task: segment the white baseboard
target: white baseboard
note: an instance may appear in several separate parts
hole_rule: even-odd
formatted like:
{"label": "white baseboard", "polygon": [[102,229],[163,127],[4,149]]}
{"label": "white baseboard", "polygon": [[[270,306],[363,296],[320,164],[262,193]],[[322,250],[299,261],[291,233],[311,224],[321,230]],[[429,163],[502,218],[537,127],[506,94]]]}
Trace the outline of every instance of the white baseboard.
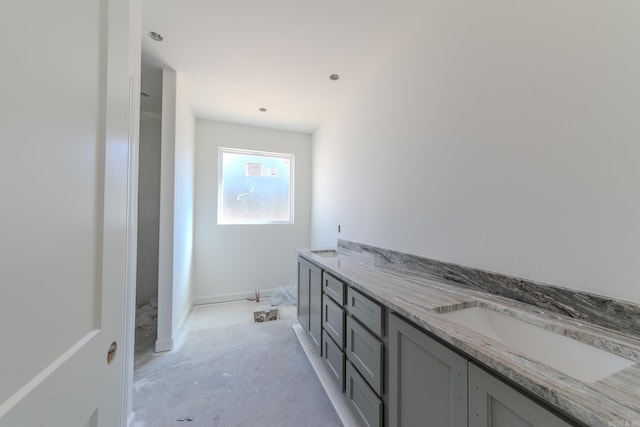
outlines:
{"label": "white baseboard", "polygon": [[192,303],[184,312],[173,335],[173,338],[169,339],[156,340],[155,345],[155,352],[164,352],[173,350],[176,345],[182,342],[181,338],[183,333],[189,317],[193,309],[194,305]]}
{"label": "white baseboard", "polygon": [[309,361],[313,368],[329,399],[344,427],[352,427],[361,426],[353,413],[345,396],[339,388],[310,339],[300,324],[295,323],[292,327]]}
{"label": "white baseboard", "polygon": [[191,304],[185,311],[182,316],[179,322],[174,335],[174,340],[176,340],[176,338],[180,337],[186,324],[189,317],[193,309],[194,305],[195,304]]}
{"label": "white baseboard", "polygon": [[[216,295],[200,297],[194,298],[194,305],[200,305],[216,303],[227,302],[242,300],[255,297],[254,291],[243,291],[245,292],[232,293]],[[260,289],[260,297],[270,297],[275,290],[276,289]]]}
{"label": "white baseboard", "polygon": [[192,303],[185,311],[179,322],[173,337],[174,349],[176,349],[180,347],[184,341],[185,335],[185,328],[194,306]]}

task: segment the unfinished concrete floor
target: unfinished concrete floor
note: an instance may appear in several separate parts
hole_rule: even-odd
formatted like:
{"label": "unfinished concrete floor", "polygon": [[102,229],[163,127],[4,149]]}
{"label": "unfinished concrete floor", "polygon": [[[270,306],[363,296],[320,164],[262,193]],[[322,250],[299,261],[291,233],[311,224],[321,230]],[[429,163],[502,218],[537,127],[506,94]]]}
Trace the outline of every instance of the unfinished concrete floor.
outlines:
{"label": "unfinished concrete floor", "polygon": [[182,426],[186,427],[209,426],[239,426],[320,427],[343,426],[292,330],[292,325],[296,323],[296,308],[292,305],[279,307],[280,320],[253,324],[253,312],[268,307],[268,301],[256,302],[242,301],[195,307],[185,328],[184,338],[172,352],[155,354],[147,336],[142,342],[149,348],[136,348],[136,368],[134,376],[134,395],[135,427]]}

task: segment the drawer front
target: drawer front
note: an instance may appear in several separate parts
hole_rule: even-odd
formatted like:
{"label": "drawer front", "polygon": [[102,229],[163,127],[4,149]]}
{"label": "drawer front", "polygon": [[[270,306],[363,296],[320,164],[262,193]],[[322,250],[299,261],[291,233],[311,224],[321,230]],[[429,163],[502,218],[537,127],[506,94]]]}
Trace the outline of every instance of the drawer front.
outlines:
{"label": "drawer front", "polygon": [[383,419],[383,404],[379,397],[374,392],[351,364],[347,361],[346,368],[346,388],[345,393],[349,403],[355,414],[362,422],[362,424],[368,427],[382,427]]}
{"label": "drawer front", "polygon": [[323,303],[323,317],[322,321],[324,330],[331,336],[340,347],[342,349],[344,349],[345,343],[345,312],[343,308],[337,304],[330,298],[324,298]]}
{"label": "drawer front", "polygon": [[350,316],[347,316],[347,329],[346,355],[349,360],[358,370],[362,376],[381,397],[383,388],[383,343],[378,340],[375,336]]}
{"label": "drawer front", "polygon": [[345,297],[345,284],[341,281],[336,278],[325,272],[323,278],[323,289],[325,294],[329,296],[340,305],[344,305]]}
{"label": "drawer front", "polygon": [[344,392],[345,382],[345,354],[325,332],[323,336],[323,346],[322,357],[326,365],[327,365],[332,376],[336,382],[341,392]]}
{"label": "drawer front", "polygon": [[348,298],[347,305],[349,313],[358,320],[375,334],[379,336],[383,336],[383,307],[349,286],[348,293]]}

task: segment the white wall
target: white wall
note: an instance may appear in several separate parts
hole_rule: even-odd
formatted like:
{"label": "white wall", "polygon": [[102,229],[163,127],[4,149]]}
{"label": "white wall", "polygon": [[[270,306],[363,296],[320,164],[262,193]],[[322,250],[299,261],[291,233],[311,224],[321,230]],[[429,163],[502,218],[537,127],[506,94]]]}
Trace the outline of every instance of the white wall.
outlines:
{"label": "white wall", "polygon": [[156,351],[172,350],[174,342],[187,318],[193,302],[192,253],[193,223],[193,205],[194,147],[195,119],[188,100],[188,90],[183,79],[174,71],[163,69],[162,107],[161,166],[159,240],[158,315],[158,328],[156,346]]}
{"label": "white wall", "polygon": [[[310,196],[311,158],[310,135],[212,121],[198,120],[196,136],[196,196],[194,250],[196,303],[203,303],[239,299],[252,295],[255,289],[267,290],[296,281],[297,269],[295,247],[309,247],[310,237]],[[295,224],[261,225],[217,225],[218,146],[295,154]]]}
{"label": "white wall", "polygon": [[148,303],[150,298],[158,296],[158,235],[160,204],[160,168],[161,136],[161,117],[160,113],[141,112],[140,119],[139,166],[138,210],[137,269],[136,292],[136,301],[138,305]]}
{"label": "white wall", "polygon": [[195,117],[192,111],[188,97],[189,90],[184,79],[178,73],[177,80],[176,105],[174,201],[173,291],[173,317],[174,335],[184,326],[193,304],[193,283],[192,266],[194,206],[195,143]]}
{"label": "white wall", "polygon": [[[334,245],[337,237],[633,301],[640,302],[640,193],[637,186],[640,181],[640,57],[637,53],[640,46],[640,2],[628,1],[572,0],[510,1],[434,0],[419,24],[380,68],[352,104],[318,129],[313,135],[313,245]],[[342,233],[337,235],[336,224],[342,224]]]}

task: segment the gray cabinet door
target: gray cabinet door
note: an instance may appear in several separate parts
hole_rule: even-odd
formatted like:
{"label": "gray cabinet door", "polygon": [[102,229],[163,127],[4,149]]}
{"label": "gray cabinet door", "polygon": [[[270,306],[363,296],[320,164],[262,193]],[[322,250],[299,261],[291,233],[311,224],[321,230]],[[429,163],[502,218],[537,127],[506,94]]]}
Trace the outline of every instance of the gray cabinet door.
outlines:
{"label": "gray cabinet door", "polygon": [[505,383],[472,363],[469,363],[468,373],[469,391],[469,427],[570,427],[568,423]]}
{"label": "gray cabinet door", "polygon": [[389,320],[389,427],[434,426],[432,427],[458,427],[467,426],[467,360],[447,348],[392,313]]}
{"label": "gray cabinet door", "polygon": [[305,331],[309,331],[309,305],[310,301],[309,296],[310,272],[310,264],[300,258],[298,260],[298,284],[297,307],[297,314],[299,322]]}
{"label": "gray cabinet door", "polygon": [[321,352],[322,318],[322,271],[317,267],[310,264],[309,296],[309,329],[312,339],[319,353]]}

